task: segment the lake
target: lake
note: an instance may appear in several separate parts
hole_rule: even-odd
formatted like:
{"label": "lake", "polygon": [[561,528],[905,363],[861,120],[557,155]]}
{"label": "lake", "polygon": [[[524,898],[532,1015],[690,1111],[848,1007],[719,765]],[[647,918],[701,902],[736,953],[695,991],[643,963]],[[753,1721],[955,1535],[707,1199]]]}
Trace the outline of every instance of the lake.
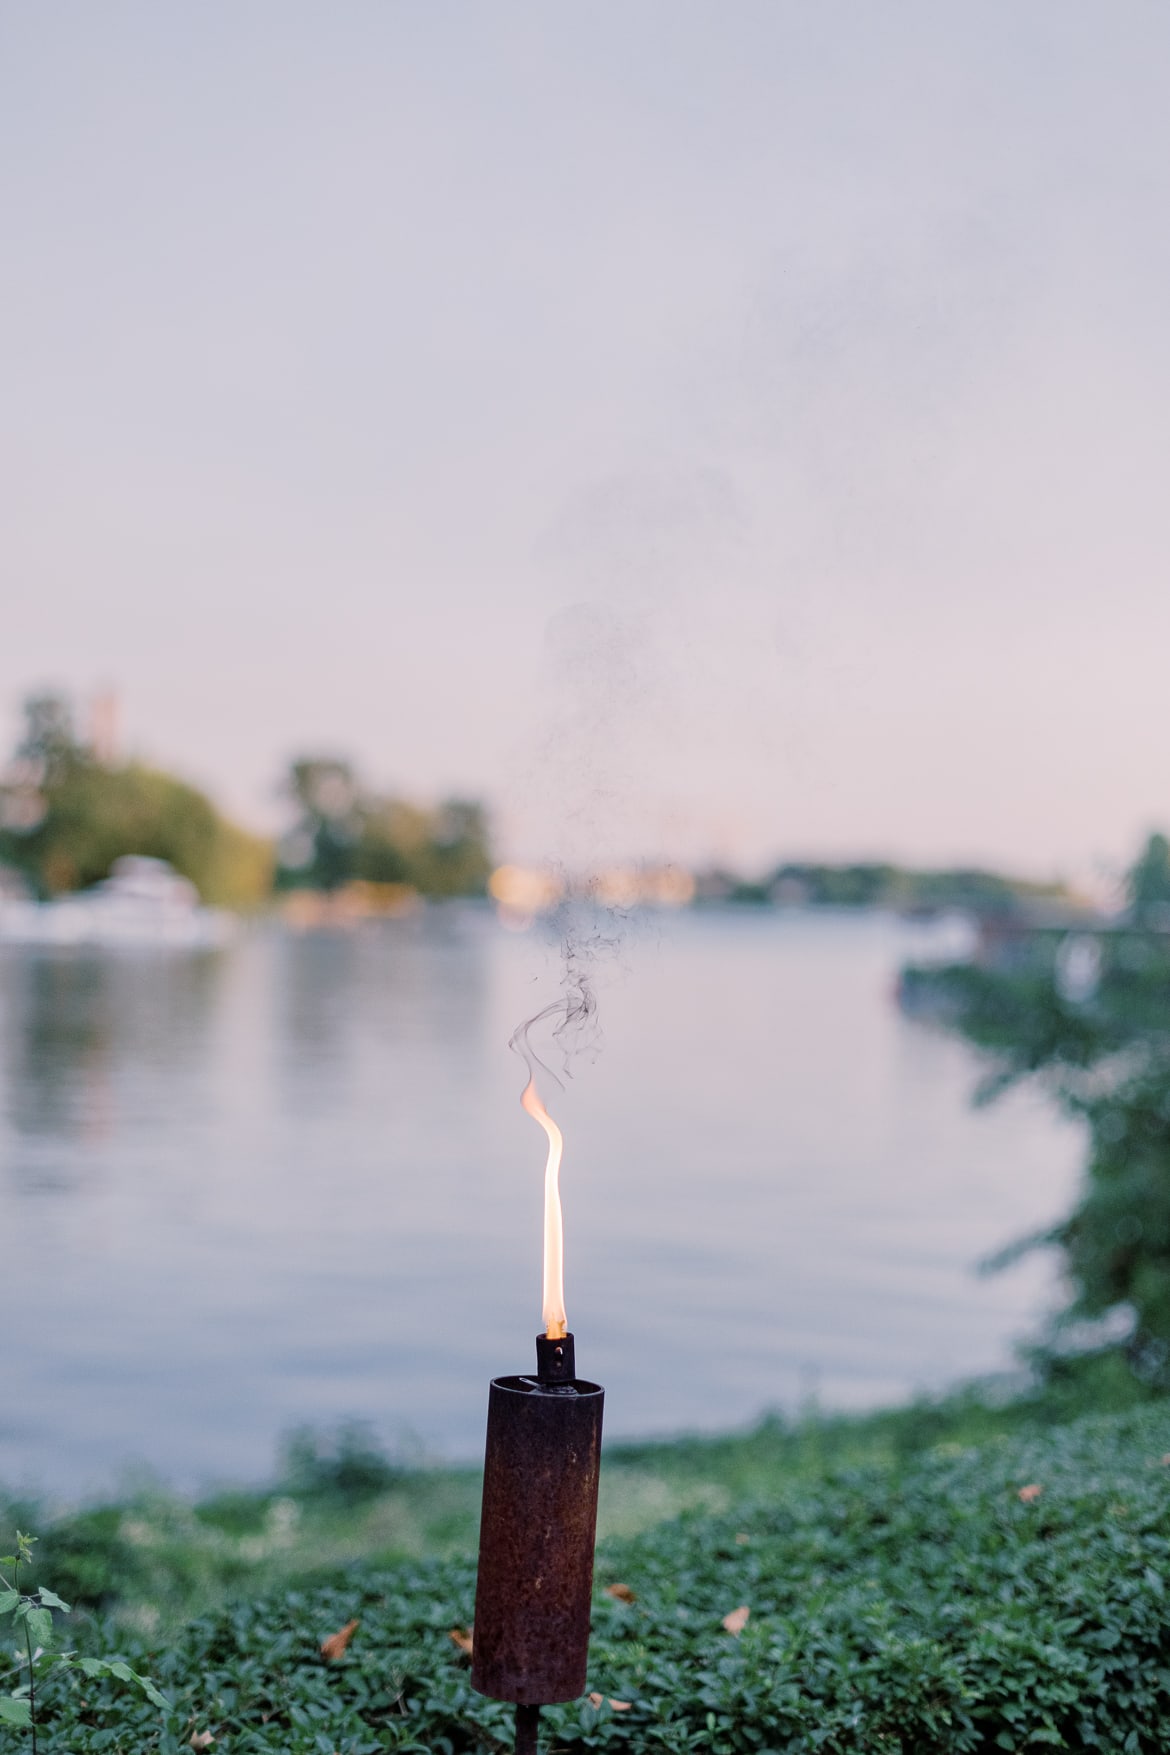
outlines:
{"label": "lake", "polygon": [[[177,1487],[270,1475],[283,1431],[361,1417],[410,1453],[464,1460],[480,1451],[489,1377],[531,1368],[539,1316],[543,1134],[518,1106],[525,1070],[506,1045],[515,1026],[558,994],[559,959],[539,932],[506,932],[487,911],[466,905],[342,931],[298,935],[267,921],[221,952],[119,954],[7,949],[0,953],[0,1481],[72,1494],[110,1488],[129,1465],[147,1465]],[[976,1276],[978,1258],[1069,1207],[1082,1143],[1034,1094],[1019,1093],[981,1112],[969,1106],[979,1067],[967,1046],[899,1015],[891,997],[898,963],[939,945],[941,931],[879,915],[747,910],[668,914],[636,924],[596,970],[602,1043],[544,1096],[564,1132],[566,1302],[581,1374],[605,1383],[610,1437],[744,1424],[770,1408],[871,1406],[1012,1364],[1012,1350],[1059,1295],[1052,1263],[1037,1257],[993,1279]]]}

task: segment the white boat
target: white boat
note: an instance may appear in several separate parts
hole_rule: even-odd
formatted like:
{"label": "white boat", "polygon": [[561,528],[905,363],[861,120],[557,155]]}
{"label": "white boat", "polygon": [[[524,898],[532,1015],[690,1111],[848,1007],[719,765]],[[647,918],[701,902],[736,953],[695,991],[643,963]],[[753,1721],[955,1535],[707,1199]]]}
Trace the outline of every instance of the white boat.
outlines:
{"label": "white boat", "polygon": [[42,903],[0,897],[0,943],[18,945],[210,948],[227,943],[236,929],[236,919],[226,911],[201,906],[196,888],[163,860],[133,855],[115,860],[108,878],[88,890]]}

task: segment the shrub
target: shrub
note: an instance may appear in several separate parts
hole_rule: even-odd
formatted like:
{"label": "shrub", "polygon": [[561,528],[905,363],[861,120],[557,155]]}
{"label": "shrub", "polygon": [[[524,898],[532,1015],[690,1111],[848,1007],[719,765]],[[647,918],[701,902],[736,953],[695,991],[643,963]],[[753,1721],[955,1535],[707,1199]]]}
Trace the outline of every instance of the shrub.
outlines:
{"label": "shrub", "polygon": [[[549,1710],[546,1743],[567,1755],[605,1749],[647,1755],[779,1755],[940,1755],[1061,1748],[1143,1755],[1164,1749],[1170,1702],[1170,1407],[1157,1404],[971,1450],[948,1445],[902,1466],[837,1471],[723,1515],[692,1515],[600,1550],[589,1683],[599,1700]],[[145,1703],[66,1675],[47,1686],[43,1708],[63,1750],[172,1755],[209,1731],[239,1755],[373,1755],[377,1751],[464,1755],[510,1748],[510,1710],[471,1692],[467,1660],[449,1635],[471,1621],[475,1566],[464,1557],[374,1571],[355,1567],[310,1588],[266,1595],[190,1623],[166,1653],[121,1633],[126,1661],[149,1667],[179,1708],[163,1727]],[[326,1663],[319,1642],[355,1617],[359,1625],[342,1659]],[[738,1636],[723,1627],[724,1616],[744,1605],[751,1614]],[[633,1602],[607,1595],[620,1581]]]}

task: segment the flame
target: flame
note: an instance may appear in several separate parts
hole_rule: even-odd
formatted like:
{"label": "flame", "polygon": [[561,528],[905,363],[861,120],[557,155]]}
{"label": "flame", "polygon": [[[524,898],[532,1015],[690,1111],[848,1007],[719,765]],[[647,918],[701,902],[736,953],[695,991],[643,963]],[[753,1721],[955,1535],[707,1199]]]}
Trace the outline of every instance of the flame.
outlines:
{"label": "flame", "polygon": [[562,1134],[545,1109],[537,1092],[534,1078],[530,1076],[521,1098],[522,1107],[543,1129],[548,1139],[548,1152],[545,1171],[543,1292],[543,1316],[547,1338],[553,1339],[563,1338],[568,1333],[563,1297],[563,1242],[562,1213],[559,1192],[559,1172],[563,1148]]}

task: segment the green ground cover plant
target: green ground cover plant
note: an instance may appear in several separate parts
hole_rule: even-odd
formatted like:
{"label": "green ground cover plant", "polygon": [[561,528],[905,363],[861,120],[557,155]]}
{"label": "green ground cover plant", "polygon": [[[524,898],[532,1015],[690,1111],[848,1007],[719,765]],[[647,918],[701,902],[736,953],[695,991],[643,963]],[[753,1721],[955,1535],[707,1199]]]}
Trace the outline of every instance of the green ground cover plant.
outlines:
{"label": "green ground cover plant", "polygon": [[[1157,1403],[965,1447],[950,1439],[912,1456],[786,1475],[766,1497],[683,1515],[632,1536],[611,1536],[599,1549],[589,1700],[547,1713],[546,1745],[571,1755],[590,1750],[727,1755],[860,1755],[1073,1749],[1140,1755],[1165,1750],[1170,1689],[1170,1405]],[[472,1693],[467,1656],[452,1635],[470,1624],[475,1566],[470,1553],[377,1566],[353,1563],[311,1583],[230,1602],[161,1640],[94,1618],[78,1642],[152,1674],[173,1703],[169,1715],[98,1678],[66,1672],[47,1678],[41,1702],[50,1748],[76,1755],[174,1755],[191,1747],[288,1755],[483,1755],[510,1748],[510,1711]],[[356,1620],[346,1648],[329,1662],[321,1643]]]}
{"label": "green ground cover plant", "polygon": [[16,1644],[13,1650],[15,1686],[10,1693],[0,1695],[0,1725],[29,1733],[32,1755],[38,1755],[37,1686],[51,1675],[69,1667],[88,1682],[107,1677],[137,1685],[156,1708],[169,1713],[170,1705],[150,1680],[133,1671],[121,1659],[110,1660],[54,1648],[59,1636],[54,1614],[69,1615],[72,1607],[44,1583],[32,1591],[22,1589],[21,1571],[30,1572],[35,1538],[17,1529],[14,1554],[0,1557],[0,1620],[10,1620]]}
{"label": "green ground cover plant", "polygon": [[[287,1439],[271,1486],[222,1488],[191,1503],[154,1482],[113,1502],[66,1509],[28,1496],[0,1498],[0,1527],[34,1528],[40,1533],[38,1577],[76,1604],[114,1618],[124,1627],[157,1635],[240,1595],[306,1584],[358,1559],[385,1566],[407,1558],[455,1556],[475,1546],[482,1477],[476,1468],[427,1465],[409,1452],[388,1457],[365,1426],[351,1422],[328,1434],[301,1428]],[[863,1414],[824,1414],[811,1407],[795,1420],[772,1414],[750,1431],[606,1445],[598,1532],[602,1538],[633,1535],[688,1511],[722,1511],[743,1500],[766,1501],[788,1491],[795,1480],[819,1480],[827,1470],[900,1464],[943,1443],[969,1447],[999,1436],[1043,1431],[1089,1412],[1123,1411],[1156,1398],[1115,1355],[1072,1359],[1047,1369],[1043,1382],[1019,1377],[981,1381],[910,1405]]]}

